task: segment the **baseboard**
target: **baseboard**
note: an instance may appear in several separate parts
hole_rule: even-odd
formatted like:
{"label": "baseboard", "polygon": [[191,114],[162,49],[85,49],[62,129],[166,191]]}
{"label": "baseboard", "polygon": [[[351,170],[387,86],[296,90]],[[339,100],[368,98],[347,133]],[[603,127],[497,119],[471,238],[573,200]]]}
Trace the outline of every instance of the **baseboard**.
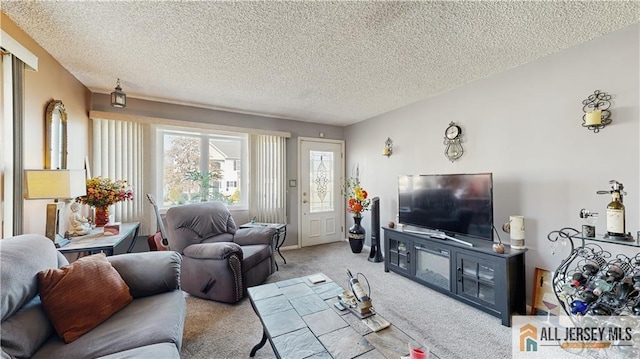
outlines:
{"label": "baseboard", "polygon": [[280,247],[280,249],[278,250],[282,251],[298,249],[301,248],[297,245],[291,245],[293,246]]}
{"label": "baseboard", "polygon": [[[303,248],[298,245],[291,245],[293,246],[281,247],[280,249],[281,251],[285,250],[291,250]],[[364,243],[363,248],[369,248],[370,250],[370,245],[365,244]],[[348,242],[348,239],[346,238],[340,241]],[[332,243],[330,242],[331,243],[326,243],[328,244]],[[335,243],[337,242],[332,242]]]}

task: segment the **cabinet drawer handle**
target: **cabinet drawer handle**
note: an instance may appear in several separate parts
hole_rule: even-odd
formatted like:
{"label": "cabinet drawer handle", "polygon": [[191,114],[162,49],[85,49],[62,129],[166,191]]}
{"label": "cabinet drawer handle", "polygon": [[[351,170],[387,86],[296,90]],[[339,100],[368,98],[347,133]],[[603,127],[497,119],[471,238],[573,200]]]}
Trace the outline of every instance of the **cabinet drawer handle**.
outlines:
{"label": "cabinet drawer handle", "polygon": [[462,280],[461,276],[462,270],[462,268],[461,267],[457,267],[457,278],[458,282],[461,282]]}
{"label": "cabinet drawer handle", "polygon": [[407,263],[410,263],[410,252],[407,252]]}

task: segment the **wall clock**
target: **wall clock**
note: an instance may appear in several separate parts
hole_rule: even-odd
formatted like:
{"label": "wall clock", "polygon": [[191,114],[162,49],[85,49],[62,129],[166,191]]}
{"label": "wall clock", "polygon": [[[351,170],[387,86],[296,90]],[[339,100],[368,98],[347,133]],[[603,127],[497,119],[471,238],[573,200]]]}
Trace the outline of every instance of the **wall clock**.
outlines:
{"label": "wall clock", "polygon": [[447,158],[452,162],[458,159],[463,155],[464,151],[461,142],[462,131],[461,127],[454,123],[455,122],[450,122],[448,126],[445,131],[445,135],[444,140],[445,149],[444,153]]}

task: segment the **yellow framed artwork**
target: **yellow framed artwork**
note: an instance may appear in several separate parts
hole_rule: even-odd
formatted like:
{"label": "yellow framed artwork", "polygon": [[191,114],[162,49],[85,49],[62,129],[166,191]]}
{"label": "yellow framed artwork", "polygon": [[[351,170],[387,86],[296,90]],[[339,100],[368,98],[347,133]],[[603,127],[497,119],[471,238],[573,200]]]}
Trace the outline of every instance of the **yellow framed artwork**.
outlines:
{"label": "yellow framed artwork", "polygon": [[531,308],[531,315],[559,315],[562,309],[559,304],[558,300],[554,293],[552,280],[553,278],[553,272],[536,267],[534,276],[533,301]]}

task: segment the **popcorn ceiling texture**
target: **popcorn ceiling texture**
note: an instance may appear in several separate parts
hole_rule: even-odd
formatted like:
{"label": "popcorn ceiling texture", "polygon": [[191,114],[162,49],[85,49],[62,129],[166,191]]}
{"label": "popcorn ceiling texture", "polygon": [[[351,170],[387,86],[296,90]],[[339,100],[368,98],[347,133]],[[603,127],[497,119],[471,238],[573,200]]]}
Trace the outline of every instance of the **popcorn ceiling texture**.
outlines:
{"label": "popcorn ceiling texture", "polygon": [[640,21],[640,1],[492,2],[431,1],[427,2],[324,2],[169,2],[165,1],[51,2],[2,1],[1,10],[93,92],[111,93],[118,77],[127,96],[335,125],[346,125],[361,121],[523,64]]}

